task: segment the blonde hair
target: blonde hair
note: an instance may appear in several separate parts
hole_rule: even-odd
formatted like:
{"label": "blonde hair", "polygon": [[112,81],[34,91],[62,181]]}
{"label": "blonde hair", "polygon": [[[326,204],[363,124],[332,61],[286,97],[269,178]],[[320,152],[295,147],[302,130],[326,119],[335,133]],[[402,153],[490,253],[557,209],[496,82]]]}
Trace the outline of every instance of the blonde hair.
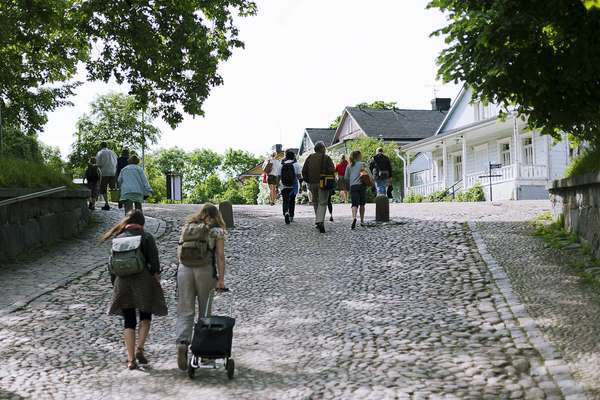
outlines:
{"label": "blonde hair", "polygon": [[351,166],[354,166],[355,164],[362,156],[361,152],[358,150],[354,150],[356,151],[352,151],[349,157],[350,162]]}
{"label": "blonde hair", "polygon": [[217,207],[213,204],[207,202],[200,210],[193,214],[188,218],[187,223],[204,223],[208,217],[212,223],[216,224],[220,227],[225,230],[226,226],[221,214]]}
{"label": "blonde hair", "polygon": [[145,223],[145,218],[141,210],[136,209],[128,213],[126,217],[116,224],[114,225],[106,232],[101,236],[100,241],[103,242],[107,240],[124,232],[127,225],[131,224],[135,224],[143,226]]}

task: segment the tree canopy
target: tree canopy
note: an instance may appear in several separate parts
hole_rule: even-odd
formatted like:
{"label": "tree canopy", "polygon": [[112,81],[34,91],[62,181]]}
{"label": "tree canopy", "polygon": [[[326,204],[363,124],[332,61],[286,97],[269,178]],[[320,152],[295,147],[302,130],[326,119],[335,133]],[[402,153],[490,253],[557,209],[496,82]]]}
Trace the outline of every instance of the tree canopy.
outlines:
{"label": "tree canopy", "polygon": [[431,0],[429,7],[439,9],[447,13],[450,24],[432,34],[445,37],[448,47],[438,56],[439,76],[445,81],[466,82],[473,90],[475,98],[485,102],[497,102],[507,109],[514,106],[519,114],[528,116],[529,126],[556,137],[562,131],[571,133],[581,140],[597,142],[600,123],[600,49],[596,35],[600,29],[600,9],[596,8],[598,1],[566,0],[534,0],[523,2],[499,0],[482,1],[476,0]]}
{"label": "tree canopy", "polygon": [[0,58],[3,64],[0,74],[0,108],[5,125],[21,126],[30,131],[40,130],[47,120],[46,113],[67,102],[78,82],[73,81],[79,62],[85,65],[88,80],[108,82],[112,77],[119,83],[127,83],[140,109],[148,109],[153,117],[160,116],[173,127],[182,121],[184,114],[203,115],[202,106],[212,87],[222,84],[223,80],[217,71],[218,64],[231,56],[233,49],[243,47],[234,24],[234,17],[254,15],[257,7],[252,0],[183,0],[172,2],[141,0],[59,0],[55,1],[12,1],[0,3]]}
{"label": "tree canopy", "polygon": [[105,140],[113,151],[119,151],[123,148],[127,148],[139,154],[142,148],[157,142],[161,132],[152,123],[148,116],[144,117],[137,107],[136,99],[132,96],[125,95],[120,93],[113,93],[96,98],[90,105],[91,110],[89,114],[84,114],[77,122],[76,140],[69,158],[70,164],[74,166],[82,166],[87,164],[88,159],[98,151],[100,142]]}
{"label": "tree canopy", "polygon": [[240,150],[228,149],[225,153],[221,167],[224,173],[229,177],[235,177],[256,166],[261,160],[254,155],[246,151]]}
{"label": "tree canopy", "polygon": [[[355,107],[363,108],[384,109],[392,109],[396,107],[397,102],[387,102],[380,100],[378,100],[371,103],[367,103],[365,102],[357,104]],[[337,129],[341,122],[342,114],[340,114],[330,125],[330,129]]]}

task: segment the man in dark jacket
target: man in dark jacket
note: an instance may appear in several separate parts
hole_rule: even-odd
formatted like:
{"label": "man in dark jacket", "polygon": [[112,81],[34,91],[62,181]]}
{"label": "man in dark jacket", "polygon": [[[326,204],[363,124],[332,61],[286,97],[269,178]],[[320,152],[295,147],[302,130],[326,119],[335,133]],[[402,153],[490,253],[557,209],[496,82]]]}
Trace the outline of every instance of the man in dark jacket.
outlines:
{"label": "man in dark jacket", "polygon": [[377,190],[377,195],[387,195],[387,187],[391,184],[392,176],[392,167],[390,159],[384,154],[383,148],[378,148],[375,156],[369,167],[374,177]]}
{"label": "man in dark jacket", "polygon": [[315,213],[315,222],[317,227],[321,233],[325,233],[324,223],[330,191],[321,189],[320,184],[321,174],[325,174],[334,176],[335,168],[333,161],[326,153],[325,145],[321,140],[315,144],[314,150],[315,152],[308,157],[305,162],[302,171],[302,175],[304,179],[308,184],[312,196]]}
{"label": "man in dark jacket", "polygon": [[121,151],[121,156],[117,158],[117,166],[116,173],[115,177],[118,183],[118,178],[120,173],[122,169],[128,165],[129,157],[129,151],[127,148],[123,148],[122,153]]}

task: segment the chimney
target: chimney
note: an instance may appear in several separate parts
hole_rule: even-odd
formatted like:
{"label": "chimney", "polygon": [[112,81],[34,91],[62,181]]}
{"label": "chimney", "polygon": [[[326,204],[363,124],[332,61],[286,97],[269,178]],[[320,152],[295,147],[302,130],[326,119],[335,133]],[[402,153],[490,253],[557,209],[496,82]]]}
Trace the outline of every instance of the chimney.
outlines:
{"label": "chimney", "polygon": [[437,111],[445,112],[449,110],[451,105],[451,99],[449,98],[434,98],[431,102],[432,110]]}

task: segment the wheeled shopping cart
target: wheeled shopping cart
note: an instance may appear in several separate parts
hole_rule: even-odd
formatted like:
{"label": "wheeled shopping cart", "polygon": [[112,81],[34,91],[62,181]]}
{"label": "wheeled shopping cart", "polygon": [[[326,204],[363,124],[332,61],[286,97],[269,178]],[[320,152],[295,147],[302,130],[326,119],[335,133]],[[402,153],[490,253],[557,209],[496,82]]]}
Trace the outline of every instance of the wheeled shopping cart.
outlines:
{"label": "wheeled shopping cart", "polygon": [[[233,333],[233,328],[235,324],[235,319],[229,316],[208,316],[208,310],[210,303],[209,299],[203,318],[199,318],[194,327],[194,331],[192,341],[190,348],[192,354],[188,362],[188,376],[193,380],[197,369],[217,369],[224,367],[227,373],[228,378],[232,379],[234,375],[235,367],[234,361],[231,357],[231,353]],[[232,309],[233,299],[230,297],[230,316]],[[226,289],[219,292],[221,293],[230,292]]]}

